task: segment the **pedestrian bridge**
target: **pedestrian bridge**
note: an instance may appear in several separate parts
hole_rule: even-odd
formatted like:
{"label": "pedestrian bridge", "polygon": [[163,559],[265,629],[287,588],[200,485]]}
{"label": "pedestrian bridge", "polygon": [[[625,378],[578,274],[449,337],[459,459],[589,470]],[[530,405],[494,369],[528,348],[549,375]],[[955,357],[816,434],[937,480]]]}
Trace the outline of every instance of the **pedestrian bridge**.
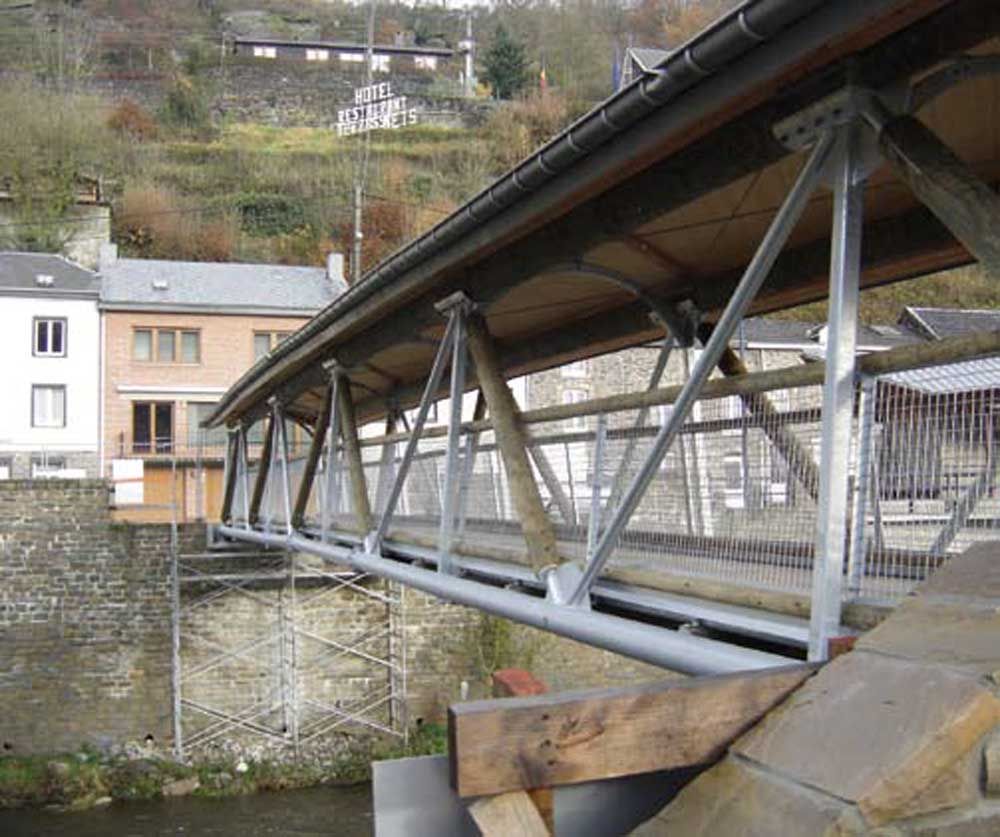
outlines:
{"label": "pedestrian bridge", "polygon": [[[208,422],[231,428],[220,540],[297,551],[676,670],[702,674],[774,666],[798,655],[821,661],[865,607],[891,606],[950,556],[991,531],[996,522],[996,409],[1000,334],[991,333],[857,358],[857,291],[978,260],[987,271],[1000,270],[1000,205],[994,189],[999,167],[1000,9],[987,0],[748,1],[567,129],[432,230],[385,261],[237,381]],[[652,374],[611,397],[520,411],[506,382],[513,377],[653,341],[663,346]],[[730,342],[743,317],[827,298],[829,334],[821,362],[749,375]],[[664,387],[660,378],[672,352],[684,352],[692,363],[683,386]],[[302,452],[289,442],[288,420],[306,426],[312,439]],[[430,407],[445,398],[447,426],[427,428]],[[735,438],[739,455],[720,458],[719,440]]]}

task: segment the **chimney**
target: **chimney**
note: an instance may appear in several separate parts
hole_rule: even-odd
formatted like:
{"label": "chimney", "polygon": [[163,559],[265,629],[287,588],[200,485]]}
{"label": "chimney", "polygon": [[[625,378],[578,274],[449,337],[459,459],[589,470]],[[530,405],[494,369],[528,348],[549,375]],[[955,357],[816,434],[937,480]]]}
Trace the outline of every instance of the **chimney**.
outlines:
{"label": "chimney", "polygon": [[99,250],[98,263],[98,270],[100,271],[110,267],[117,263],[118,257],[118,246],[113,243],[101,243]]}
{"label": "chimney", "polygon": [[326,271],[328,280],[332,283],[339,286],[346,285],[344,274],[344,256],[340,253],[328,253],[326,261]]}

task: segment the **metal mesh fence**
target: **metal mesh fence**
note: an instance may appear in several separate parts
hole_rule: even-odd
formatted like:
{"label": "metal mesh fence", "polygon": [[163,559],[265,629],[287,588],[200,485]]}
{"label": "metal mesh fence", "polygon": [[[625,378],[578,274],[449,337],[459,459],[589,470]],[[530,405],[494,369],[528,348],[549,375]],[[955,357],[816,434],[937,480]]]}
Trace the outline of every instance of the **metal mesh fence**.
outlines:
{"label": "metal mesh fence", "polygon": [[[819,483],[821,386],[700,400],[656,472],[656,477],[615,546],[607,571],[620,577],[656,573],[692,576],[769,590],[807,594],[811,588]],[[993,532],[997,520],[995,386],[1000,387],[1000,371],[969,381],[967,363],[887,376],[858,387],[850,461],[852,504],[859,525],[852,530],[850,576],[844,590],[849,598],[890,602],[905,594],[944,559]],[[655,435],[672,408],[662,406],[530,424],[529,447],[536,481],[565,557],[585,560],[650,450]],[[524,543],[503,463],[491,431],[464,433],[457,468],[457,550],[518,560],[523,557]],[[446,484],[446,438],[421,438],[401,490],[390,534],[437,540]],[[363,447],[364,468],[372,511],[378,520],[402,460],[405,442]],[[356,528],[345,466],[338,462],[333,477],[332,523]],[[328,480],[320,473],[311,506],[311,522],[318,523]],[[293,492],[300,473],[293,463]]]}

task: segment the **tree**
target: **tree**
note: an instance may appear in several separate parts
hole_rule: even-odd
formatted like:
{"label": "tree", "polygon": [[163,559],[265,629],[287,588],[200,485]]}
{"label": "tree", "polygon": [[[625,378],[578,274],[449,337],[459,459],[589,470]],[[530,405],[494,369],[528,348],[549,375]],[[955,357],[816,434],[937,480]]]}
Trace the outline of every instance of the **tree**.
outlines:
{"label": "tree", "polygon": [[528,81],[528,65],[523,44],[515,40],[501,22],[497,27],[492,45],[487,52],[484,59],[485,71],[482,77],[491,87],[495,96],[500,99],[511,99],[524,88]]}

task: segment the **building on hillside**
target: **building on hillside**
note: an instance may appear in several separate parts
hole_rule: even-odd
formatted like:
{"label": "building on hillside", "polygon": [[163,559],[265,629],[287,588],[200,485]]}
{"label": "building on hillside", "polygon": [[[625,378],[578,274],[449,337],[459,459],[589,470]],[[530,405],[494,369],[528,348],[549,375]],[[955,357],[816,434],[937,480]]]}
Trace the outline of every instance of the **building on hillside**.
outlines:
{"label": "building on hillside", "polygon": [[621,57],[621,63],[617,73],[618,84],[616,90],[624,87],[656,67],[670,55],[670,51],[658,48],[628,47]]}
{"label": "building on hillside", "polygon": [[178,518],[213,517],[217,512],[225,432],[201,430],[199,423],[217,399],[248,367],[345,290],[342,256],[331,255],[326,268],[252,264],[183,262],[119,258],[113,245],[102,252],[101,271],[105,365],[103,455],[108,474],[118,482],[132,480],[134,492],[129,500],[149,506],[181,505]]}
{"label": "building on hillside", "polygon": [[[305,62],[336,67],[344,70],[363,69],[367,47],[363,44],[325,41],[288,40],[237,36],[232,39],[232,50],[237,55],[266,60],[283,60]],[[371,68],[374,73],[405,72],[443,72],[448,69],[455,50],[445,47],[377,44],[373,46]]]}
{"label": "building on hillside", "polygon": [[0,343],[5,361],[5,406],[0,412],[0,478],[77,477],[96,476],[99,470],[100,319],[98,309],[100,282],[96,274],[57,255],[5,252],[0,254]]}
{"label": "building on hillside", "polygon": [[[0,246],[12,249],[58,249],[66,258],[87,269],[97,270],[101,245],[110,242],[111,218],[110,204],[104,194],[100,179],[82,176],[76,179],[73,203],[57,223],[47,218],[38,221],[39,230],[35,231],[30,221],[25,221],[16,210],[14,186],[11,179],[0,176]],[[45,241],[35,241],[36,233],[40,237],[44,234]],[[47,243],[53,238],[58,239],[54,244]]]}

